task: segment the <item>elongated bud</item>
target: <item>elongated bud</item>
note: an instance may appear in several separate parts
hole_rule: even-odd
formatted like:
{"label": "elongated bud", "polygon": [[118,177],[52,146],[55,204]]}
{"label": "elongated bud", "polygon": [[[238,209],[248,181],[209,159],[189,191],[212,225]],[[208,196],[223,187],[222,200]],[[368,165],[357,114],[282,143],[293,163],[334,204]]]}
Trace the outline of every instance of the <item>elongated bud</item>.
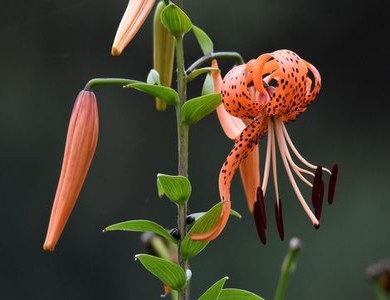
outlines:
{"label": "elongated bud", "polygon": [[119,25],[114,41],[112,48],[111,54],[114,56],[119,56],[127,45],[133,38],[143,24],[146,18],[149,14],[154,5],[156,0],[130,0],[128,5]]}
{"label": "elongated bud", "polygon": [[59,181],[53,205],[48,229],[45,242],[42,249],[53,251],[60,237],[75,204],[85,179],[93,157],[96,148],[98,137],[98,111],[96,98],[94,92],[85,90],[80,92],[76,100],[73,110],[69,125],[66,142],[63,163]]}
{"label": "elongated bud", "polygon": [[[161,22],[160,18],[161,12],[165,7],[164,1],[160,1],[157,6],[155,12],[154,16],[153,39],[153,47],[154,69],[159,73],[160,77],[160,85],[171,87],[172,78],[174,55],[174,38]],[[166,111],[167,103],[156,97],[156,109],[159,111]]]}

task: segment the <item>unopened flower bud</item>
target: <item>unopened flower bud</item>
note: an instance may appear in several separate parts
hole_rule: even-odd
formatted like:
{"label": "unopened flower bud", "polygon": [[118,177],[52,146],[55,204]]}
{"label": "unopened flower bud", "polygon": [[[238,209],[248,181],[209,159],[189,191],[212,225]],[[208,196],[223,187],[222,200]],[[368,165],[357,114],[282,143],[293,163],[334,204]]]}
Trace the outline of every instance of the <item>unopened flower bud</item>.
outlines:
{"label": "unopened flower bud", "polygon": [[[171,86],[172,78],[174,55],[174,38],[162,23],[160,19],[161,11],[166,7],[163,1],[160,1],[156,7],[154,16],[153,33],[153,47],[154,69],[159,73],[160,77],[160,81],[161,85],[169,87]],[[167,103],[156,97],[156,109],[159,111],[166,111]]]}
{"label": "unopened flower bud", "polygon": [[140,28],[143,24],[146,18],[149,14],[154,5],[156,0],[130,0],[128,5],[119,25],[113,44],[111,54],[114,56],[119,56],[136,34]]}
{"label": "unopened flower bud", "polygon": [[53,251],[60,237],[75,204],[82,187],[95,152],[98,138],[98,111],[96,98],[94,92],[83,90],[79,94],[75,102],[68,130],[61,173],[53,205],[48,229],[46,239],[42,249]]}

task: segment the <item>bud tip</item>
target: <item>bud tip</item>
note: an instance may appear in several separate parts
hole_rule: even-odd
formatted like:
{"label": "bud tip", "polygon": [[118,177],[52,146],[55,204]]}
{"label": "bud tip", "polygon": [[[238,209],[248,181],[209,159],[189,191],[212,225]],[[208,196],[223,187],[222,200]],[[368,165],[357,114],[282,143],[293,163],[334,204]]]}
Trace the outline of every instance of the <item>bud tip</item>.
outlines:
{"label": "bud tip", "polygon": [[111,55],[114,56],[119,56],[122,52],[121,50],[116,47],[113,47],[111,51]]}

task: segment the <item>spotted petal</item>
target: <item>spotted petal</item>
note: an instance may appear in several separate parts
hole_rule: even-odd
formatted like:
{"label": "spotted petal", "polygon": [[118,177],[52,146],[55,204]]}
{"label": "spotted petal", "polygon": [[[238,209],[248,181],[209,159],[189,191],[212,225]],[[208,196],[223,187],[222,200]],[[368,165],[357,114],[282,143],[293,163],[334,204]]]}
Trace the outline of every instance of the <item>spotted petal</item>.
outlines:
{"label": "spotted petal", "polygon": [[221,200],[224,204],[221,218],[215,228],[207,233],[192,235],[191,238],[195,240],[204,240],[209,241],[215,239],[223,230],[229,218],[231,204],[230,197],[230,188],[233,177],[241,162],[247,158],[249,153],[257,146],[259,140],[265,133],[267,129],[267,120],[262,116],[258,116],[247,126],[236,140],[233,148],[222,167],[219,176],[219,189],[221,197]]}

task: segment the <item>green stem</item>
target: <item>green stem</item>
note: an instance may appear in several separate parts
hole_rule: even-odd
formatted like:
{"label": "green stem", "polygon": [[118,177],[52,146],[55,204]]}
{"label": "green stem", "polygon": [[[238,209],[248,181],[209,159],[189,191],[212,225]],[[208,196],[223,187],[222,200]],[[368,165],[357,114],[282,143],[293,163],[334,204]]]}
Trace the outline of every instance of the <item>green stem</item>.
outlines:
{"label": "green stem", "polygon": [[283,263],[275,296],[274,300],[281,300],[285,299],[285,295],[288,282],[290,275],[294,271],[296,263],[297,257],[302,247],[301,241],[297,238],[290,239],[289,249],[284,259]]}
{"label": "green stem", "polygon": [[118,85],[123,86],[134,83],[139,83],[140,81],[122,78],[94,78],[96,79],[92,79],[85,85],[84,90],[90,91],[91,90],[96,87],[100,86],[113,85]]}
{"label": "green stem", "polygon": [[[180,100],[176,107],[177,126],[178,138],[178,175],[188,177],[188,147],[189,125],[182,121],[182,106],[185,102],[187,97],[187,87],[185,70],[184,65],[183,37],[179,37],[175,39],[177,72],[177,90]],[[178,250],[179,264],[184,270],[188,269],[188,261],[181,256],[181,243],[186,233],[187,203],[178,205],[178,228],[181,235],[178,245]],[[179,299],[184,300],[189,299],[189,283],[179,294]]]}
{"label": "green stem", "polygon": [[241,65],[239,64],[244,64],[244,61],[241,55],[237,52],[217,52],[206,55],[200,58],[196,61],[186,70],[186,74],[188,74],[192,72],[196,69],[207,63],[208,64],[209,64],[211,60],[220,58],[227,59],[232,59],[234,60],[236,64]]}

